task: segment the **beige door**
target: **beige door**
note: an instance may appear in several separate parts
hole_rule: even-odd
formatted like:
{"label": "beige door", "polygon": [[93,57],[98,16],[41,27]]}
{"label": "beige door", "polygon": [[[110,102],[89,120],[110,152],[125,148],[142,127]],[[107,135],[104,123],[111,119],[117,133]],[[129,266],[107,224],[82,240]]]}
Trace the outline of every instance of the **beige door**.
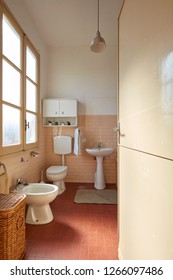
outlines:
{"label": "beige door", "polygon": [[173,37],[172,33],[173,27],[173,0],[125,0],[125,2],[119,18],[119,108],[120,136],[118,167],[119,212],[119,259],[173,259],[173,221],[172,217],[173,211]]}

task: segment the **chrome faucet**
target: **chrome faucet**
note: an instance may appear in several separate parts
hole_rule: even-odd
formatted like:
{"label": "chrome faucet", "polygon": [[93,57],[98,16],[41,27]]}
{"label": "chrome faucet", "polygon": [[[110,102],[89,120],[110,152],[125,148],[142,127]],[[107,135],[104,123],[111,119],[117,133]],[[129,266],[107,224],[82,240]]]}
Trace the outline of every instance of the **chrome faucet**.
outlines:
{"label": "chrome faucet", "polygon": [[16,187],[21,184],[22,184],[22,179],[20,178],[18,178],[16,182]]}
{"label": "chrome faucet", "polygon": [[96,148],[101,148],[102,144],[103,143],[99,142],[96,144]]}
{"label": "chrome faucet", "polygon": [[18,178],[16,182],[15,188],[17,189],[21,186],[29,185],[28,184],[26,179],[24,184],[24,182],[23,182],[21,178]]}

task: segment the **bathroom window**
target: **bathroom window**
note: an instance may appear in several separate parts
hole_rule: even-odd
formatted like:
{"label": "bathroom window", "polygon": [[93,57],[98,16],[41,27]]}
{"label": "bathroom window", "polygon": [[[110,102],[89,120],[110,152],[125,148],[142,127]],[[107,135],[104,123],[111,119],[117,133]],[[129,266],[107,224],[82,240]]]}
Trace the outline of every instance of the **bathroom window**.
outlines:
{"label": "bathroom window", "polygon": [[25,150],[32,148],[38,147],[38,129],[39,107],[39,54],[13,18],[2,4],[1,18],[2,24],[1,36],[2,44],[1,67],[2,74],[0,95],[0,155],[4,155]]}

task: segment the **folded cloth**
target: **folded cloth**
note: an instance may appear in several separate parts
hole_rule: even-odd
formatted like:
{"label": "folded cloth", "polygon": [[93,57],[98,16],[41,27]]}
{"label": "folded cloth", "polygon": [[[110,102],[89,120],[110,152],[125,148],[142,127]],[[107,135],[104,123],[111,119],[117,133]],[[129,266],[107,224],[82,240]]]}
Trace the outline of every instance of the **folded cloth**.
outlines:
{"label": "folded cloth", "polygon": [[0,194],[9,194],[9,179],[7,173],[4,173],[0,175]]}
{"label": "folded cloth", "polygon": [[74,154],[76,155],[80,155],[81,153],[81,146],[80,139],[81,141],[80,136],[80,129],[78,128],[76,128],[74,134]]}

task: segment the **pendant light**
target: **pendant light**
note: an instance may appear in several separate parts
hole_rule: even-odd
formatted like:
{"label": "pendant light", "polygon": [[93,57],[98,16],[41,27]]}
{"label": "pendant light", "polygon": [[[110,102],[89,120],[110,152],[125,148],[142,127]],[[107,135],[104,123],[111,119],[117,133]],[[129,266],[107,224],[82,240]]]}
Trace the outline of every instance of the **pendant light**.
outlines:
{"label": "pendant light", "polygon": [[101,52],[106,48],[106,44],[104,39],[101,36],[99,29],[99,0],[98,1],[98,10],[97,25],[97,29],[96,36],[93,40],[90,47],[91,51],[96,52]]}

